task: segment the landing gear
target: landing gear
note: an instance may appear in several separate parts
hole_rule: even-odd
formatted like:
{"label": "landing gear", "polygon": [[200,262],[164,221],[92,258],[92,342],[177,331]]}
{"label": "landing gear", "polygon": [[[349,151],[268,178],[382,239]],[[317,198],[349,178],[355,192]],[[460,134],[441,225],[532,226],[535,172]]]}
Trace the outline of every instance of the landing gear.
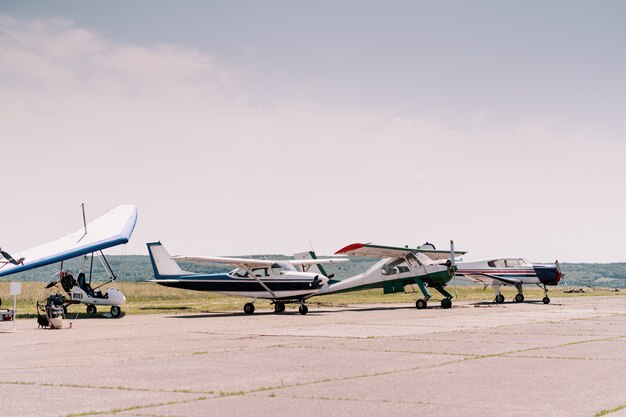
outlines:
{"label": "landing gear", "polygon": [[302,304],[301,304],[299,308],[299,313],[302,315],[306,315],[308,312],[308,307],[306,305]]}
{"label": "landing gear", "polygon": [[92,304],[87,306],[87,314],[93,315],[97,313],[97,309],[95,305]]}
{"label": "landing gear", "polygon": [[446,309],[448,309],[452,307],[452,303],[451,299],[446,298],[446,299],[441,300],[441,308]]}
{"label": "landing gear", "polygon": [[112,318],[119,318],[121,314],[122,309],[118,306],[112,306],[110,310]]}
{"label": "landing gear", "polygon": [[276,302],[274,305],[274,309],[276,313],[281,313],[285,311],[285,304],[280,302]]}
{"label": "landing gear", "polygon": [[523,284],[519,283],[515,285],[516,289],[517,287],[518,293],[515,297],[514,300],[516,303],[520,303],[524,301],[524,297],[523,292],[522,285]]}
{"label": "landing gear", "polygon": [[253,303],[246,303],[243,309],[245,314],[253,314],[255,310],[255,307]]}
{"label": "landing gear", "polygon": [[544,299],[543,297],[542,301],[544,304],[549,304],[550,302],[550,298],[548,296],[548,291],[546,286],[544,283],[543,287],[544,291]]}
{"label": "landing gear", "polygon": [[427,301],[423,299],[418,299],[415,304],[416,308],[419,309],[425,309],[427,306]]}
{"label": "landing gear", "polygon": [[494,301],[495,301],[495,303],[499,304],[503,303],[505,298],[504,297],[502,294],[497,294]]}

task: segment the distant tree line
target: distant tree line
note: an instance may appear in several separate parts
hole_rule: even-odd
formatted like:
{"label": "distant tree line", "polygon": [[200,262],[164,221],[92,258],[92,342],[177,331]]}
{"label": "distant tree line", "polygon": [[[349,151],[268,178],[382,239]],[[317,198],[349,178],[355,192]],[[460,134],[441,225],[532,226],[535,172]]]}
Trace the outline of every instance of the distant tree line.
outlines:
{"label": "distant tree line", "polygon": [[[561,264],[567,284],[571,286],[590,286],[626,288],[626,263],[566,263]],[[117,277],[124,281],[145,281],[153,279],[153,271],[149,257],[144,255],[111,255],[106,258]],[[352,257],[351,262],[324,266],[328,274],[335,274],[336,279],[341,279],[364,272],[372,266],[378,259],[359,257]],[[28,271],[2,278],[3,281],[49,281],[60,269],[60,263]],[[191,263],[180,263],[181,268],[186,271],[192,272],[215,273],[226,272],[233,268],[219,265],[202,265]],[[85,263],[85,271],[88,276],[90,269],[93,281],[103,281],[108,278],[98,257],[93,258],[93,268],[91,268],[91,257]],[[77,274],[82,262],[81,258],[63,262],[63,269],[68,269]],[[262,256],[252,256],[252,258],[265,259],[290,259],[282,255],[264,255]]]}

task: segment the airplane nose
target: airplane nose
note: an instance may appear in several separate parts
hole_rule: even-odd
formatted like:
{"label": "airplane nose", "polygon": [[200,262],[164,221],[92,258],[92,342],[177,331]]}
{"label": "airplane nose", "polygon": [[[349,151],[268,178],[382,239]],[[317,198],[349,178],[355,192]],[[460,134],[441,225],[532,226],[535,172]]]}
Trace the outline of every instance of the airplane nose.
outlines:
{"label": "airplane nose", "polygon": [[542,284],[549,285],[558,285],[559,282],[563,274],[561,272],[559,267],[552,265],[536,265],[534,268],[536,274]]}

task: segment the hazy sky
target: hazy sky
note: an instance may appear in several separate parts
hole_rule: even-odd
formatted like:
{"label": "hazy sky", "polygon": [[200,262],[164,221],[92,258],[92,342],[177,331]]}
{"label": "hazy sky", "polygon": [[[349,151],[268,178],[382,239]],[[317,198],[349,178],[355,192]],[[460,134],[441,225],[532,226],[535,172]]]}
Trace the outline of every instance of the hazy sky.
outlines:
{"label": "hazy sky", "polygon": [[91,219],[120,203],[139,206],[139,223],[126,252],[144,254],[146,241],[161,240],[172,253],[210,255],[298,252],[313,247],[327,254],[355,241],[414,246],[428,240],[445,249],[450,238],[471,257],[523,256],[536,261],[624,262],[626,150],[626,4],[622,1],[409,1],[227,2],[87,1],[26,2],[5,0],[0,3],[0,174],[2,181],[0,246],[15,252],[75,230],[80,224],[79,203],[86,202]]}

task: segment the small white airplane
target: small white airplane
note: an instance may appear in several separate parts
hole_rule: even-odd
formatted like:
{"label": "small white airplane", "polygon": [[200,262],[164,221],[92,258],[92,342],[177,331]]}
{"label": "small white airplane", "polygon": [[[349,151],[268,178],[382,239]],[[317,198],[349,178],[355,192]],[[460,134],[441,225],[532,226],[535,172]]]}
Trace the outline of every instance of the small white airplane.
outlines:
{"label": "small white airplane", "polygon": [[[160,285],[170,287],[247,297],[252,300],[244,305],[244,313],[253,314],[255,309],[254,302],[258,299],[271,299],[276,314],[285,311],[285,303],[300,303],[299,311],[302,315],[307,314],[308,308],[305,304],[306,298],[318,292],[328,281],[328,277],[318,272],[302,272],[297,270],[295,266],[304,267],[309,265],[339,263],[349,261],[344,258],[284,260],[269,260],[223,257],[189,256],[171,256],[160,242],[146,243],[154,271],[154,282]],[[218,263],[237,267],[228,273],[205,274],[183,271],[176,262],[191,262],[201,264]]]}
{"label": "small white airplane", "polygon": [[[433,244],[427,243],[416,248],[383,246],[379,245],[357,243],[349,245],[339,250],[335,254],[383,258],[366,272],[338,281],[332,280],[313,296],[375,288],[382,288],[384,294],[399,292],[405,292],[405,287],[415,284],[424,296],[415,303],[417,309],[426,308],[431,295],[427,287],[433,288],[444,296],[441,302],[441,307],[445,309],[452,307],[452,294],[445,290],[447,283],[454,277],[455,265],[455,257],[454,244],[451,240],[451,251],[436,250]],[[464,254],[467,252],[456,252],[456,254]],[[446,260],[445,264],[441,263]]]}
{"label": "small white airplane", "polygon": [[[102,251],[107,248],[128,243],[137,221],[137,208],[133,205],[121,205],[90,222],[86,222],[83,204],[83,216],[84,228],[53,241],[17,253],[18,256],[12,256],[4,251],[0,252],[6,261],[0,262],[0,277],[24,271],[59,262],[61,263],[60,272],[54,275],[46,288],[54,290],[60,284],[70,298],[64,298],[64,307],[73,304],[87,304],[87,313],[94,314],[97,310],[96,305],[111,306],[111,316],[118,318],[121,314],[121,306],[125,304],[125,296],[115,287],[113,283],[116,277]],[[91,281],[94,253],[107,273],[109,281],[96,288],[91,288]],[[71,271],[63,269],[63,261],[74,258],[83,256],[77,279]],[[85,273],[85,265],[88,258],[87,254],[91,254],[91,263],[88,279]],[[103,293],[99,288],[107,284],[113,284]]]}
{"label": "small white airplane", "polygon": [[500,291],[500,286],[512,285],[516,287],[519,293],[514,297],[514,302],[524,302],[524,297],[522,287],[524,285],[535,284],[544,290],[543,304],[549,304],[550,300],[546,286],[556,286],[564,275],[557,260],[554,264],[533,264],[522,258],[491,258],[489,259],[461,261],[457,263],[457,276],[463,276],[474,282],[490,285],[495,289],[495,303],[503,303],[505,298]]}

